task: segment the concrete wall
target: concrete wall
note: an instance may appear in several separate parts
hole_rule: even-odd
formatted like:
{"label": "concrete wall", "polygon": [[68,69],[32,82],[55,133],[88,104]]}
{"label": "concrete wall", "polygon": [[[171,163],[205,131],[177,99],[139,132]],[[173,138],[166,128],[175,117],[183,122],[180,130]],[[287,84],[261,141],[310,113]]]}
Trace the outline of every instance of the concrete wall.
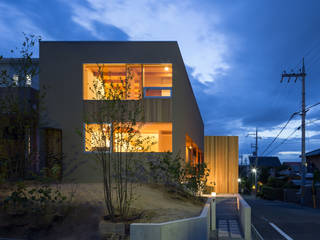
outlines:
{"label": "concrete wall", "polygon": [[83,139],[79,136],[78,132],[83,130],[83,122],[85,103],[83,99],[83,63],[172,63],[173,71],[172,121],[173,125],[173,152],[185,154],[185,135],[188,134],[203,151],[203,123],[185,68],[178,46],[176,42],[41,42],[40,44],[40,89],[41,93],[45,93],[44,103],[47,114],[44,120],[47,122],[46,127],[62,129],[62,140],[64,157],[63,172],[68,174],[64,175],[64,180],[77,180],[83,182],[96,181],[100,180],[99,168],[96,163],[93,154],[83,152],[84,148]]}
{"label": "concrete wall", "polygon": [[216,209],[210,205],[215,205],[211,198],[209,198],[202,211],[199,217],[190,218],[179,220],[161,223],[135,223],[130,225],[130,239],[133,240],[191,240],[196,240],[200,239],[202,240],[209,239],[209,235],[212,228],[215,224],[211,224],[211,219],[215,219],[215,212],[211,211],[211,209]]}
{"label": "concrete wall", "polygon": [[251,208],[246,201],[242,198],[240,194],[237,194],[237,205],[240,223],[241,227],[244,237],[245,240],[251,240]]}

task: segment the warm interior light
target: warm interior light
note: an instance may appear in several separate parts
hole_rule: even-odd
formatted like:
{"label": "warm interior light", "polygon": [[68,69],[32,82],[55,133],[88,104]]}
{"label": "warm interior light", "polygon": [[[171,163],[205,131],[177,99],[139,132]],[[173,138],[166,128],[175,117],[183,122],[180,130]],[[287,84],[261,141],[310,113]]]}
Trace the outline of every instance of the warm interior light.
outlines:
{"label": "warm interior light", "polygon": [[164,69],[165,71],[169,71],[169,67],[164,67]]}
{"label": "warm interior light", "polygon": [[214,197],[216,197],[216,192],[211,192],[211,196]]}
{"label": "warm interior light", "polygon": [[254,186],[253,184],[252,189],[255,190],[255,185]]}
{"label": "warm interior light", "polygon": [[192,146],[189,146],[189,149],[192,149]]}

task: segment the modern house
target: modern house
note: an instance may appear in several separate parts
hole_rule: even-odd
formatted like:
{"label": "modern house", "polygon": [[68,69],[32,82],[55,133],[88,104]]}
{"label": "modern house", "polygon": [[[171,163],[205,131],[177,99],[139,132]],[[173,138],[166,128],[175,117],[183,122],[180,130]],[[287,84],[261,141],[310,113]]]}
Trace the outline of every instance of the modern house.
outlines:
{"label": "modern house", "polygon": [[[184,159],[195,163],[203,161],[204,155],[204,125],[177,42],[60,42],[40,41],[40,92],[44,94],[44,105],[46,112],[46,119],[47,125],[42,134],[43,142],[41,149],[45,158],[50,154],[63,154],[62,163],[63,179],[67,181],[73,179],[80,181],[99,181],[100,177],[96,167],[96,163],[91,156],[98,146],[95,141],[88,140],[92,136],[82,136],[77,133],[89,127],[94,128],[100,124],[106,124],[101,122],[89,122],[84,120],[84,116],[89,115],[101,104],[108,104],[103,100],[95,99],[90,90],[93,85],[93,80],[97,75],[99,66],[103,65],[103,71],[106,75],[103,79],[105,88],[99,93],[106,94],[108,87],[115,83],[121,84],[120,80],[128,76],[128,68],[134,73],[131,82],[130,96],[122,100],[134,103],[138,100],[142,100],[145,123],[140,130],[142,136],[153,136],[156,140],[156,144],[149,150],[155,153],[166,152],[180,153]],[[149,153],[137,151],[137,156]],[[117,149],[108,149],[114,153]]]}

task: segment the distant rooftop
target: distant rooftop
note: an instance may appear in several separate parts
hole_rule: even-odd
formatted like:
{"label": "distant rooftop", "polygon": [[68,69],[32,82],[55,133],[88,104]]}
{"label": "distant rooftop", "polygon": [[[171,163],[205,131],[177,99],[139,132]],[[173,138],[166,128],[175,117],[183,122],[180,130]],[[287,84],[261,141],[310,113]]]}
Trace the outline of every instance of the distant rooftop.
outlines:
{"label": "distant rooftop", "polygon": [[[0,63],[19,63],[24,59],[22,58],[2,58],[0,61]],[[39,63],[39,58],[32,58],[32,62],[37,63]]]}
{"label": "distant rooftop", "polygon": [[[281,166],[281,165],[280,161],[278,157],[268,157],[260,156],[262,157],[258,157],[258,160],[257,167],[276,167]],[[254,156],[249,156],[249,159],[250,165],[255,165],[256,157]]]}
{"label": "distant rooftop", "polygon": [[317,156],[315,155],[320,155],[320,149],[317,149],[306,153],[306,157]]}

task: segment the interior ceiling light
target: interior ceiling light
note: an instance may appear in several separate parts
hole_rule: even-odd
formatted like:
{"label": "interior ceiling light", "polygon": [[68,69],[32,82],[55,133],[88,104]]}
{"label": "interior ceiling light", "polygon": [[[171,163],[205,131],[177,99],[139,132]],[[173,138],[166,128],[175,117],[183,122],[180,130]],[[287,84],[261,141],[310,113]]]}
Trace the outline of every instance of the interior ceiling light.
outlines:
{"label": "interior ceiling light", "polygon": [[164,69],[165,71],[169,71],[169,67],[164,67]]}

